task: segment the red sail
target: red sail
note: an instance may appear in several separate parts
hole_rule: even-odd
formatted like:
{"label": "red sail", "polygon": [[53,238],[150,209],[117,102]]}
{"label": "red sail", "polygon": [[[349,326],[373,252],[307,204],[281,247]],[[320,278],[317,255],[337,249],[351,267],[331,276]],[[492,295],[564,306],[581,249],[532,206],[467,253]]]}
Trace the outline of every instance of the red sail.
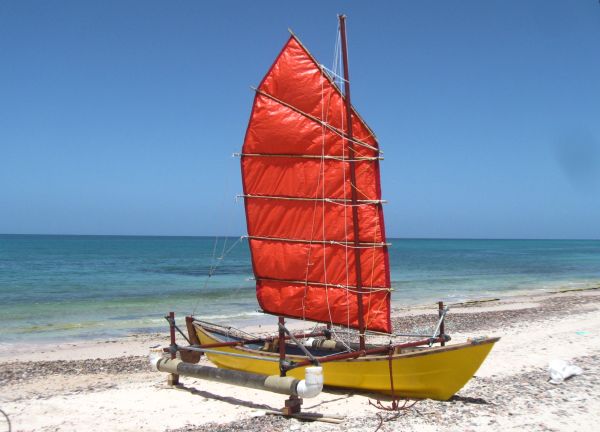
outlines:
{"label": "red sail", "polygon": [[[379,174],[378,144],[371,131],[354,111],[352,128],[354,137],[356,184],[358,204],[359,248],[355,247],[348,151],[348,140],[344,139],[346,117],[343,96],[300,42],[293,35],[286,44],[257,90],[242,152],[242,173],[249,243],[257,289],[257,298],[263,310],[268,313],[358,328],[358,292],[362,293],[364,321],[367,330],[391,333],[390,312],[390,274],[384,227]],[[356,278],[355,261],[357,255],[360,260],[362,279],[359,289]]]}

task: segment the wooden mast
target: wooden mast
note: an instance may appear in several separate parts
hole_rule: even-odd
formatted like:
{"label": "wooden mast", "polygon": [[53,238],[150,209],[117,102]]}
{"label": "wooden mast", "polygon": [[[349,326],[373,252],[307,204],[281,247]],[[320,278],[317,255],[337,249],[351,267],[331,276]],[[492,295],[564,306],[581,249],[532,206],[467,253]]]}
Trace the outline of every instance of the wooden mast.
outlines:
{"label": "wooden mast", "polygon": [[360,350],[365,350],[365,327],[363,311],[363,298],[362,277],[360,255],[359,223],[357,201],[355,162],[355,153],[353,140],[352,117],[352,108],[351,103],[347,46],[346,29],[345,22],[346,16],[342,14],[338,16],[340,27],[344,76],[344,90],[347,131],[347,138],[349,154],[349,164],[351,191],[352,215],[353,221],[354,249],[357,297],[359,336]]}

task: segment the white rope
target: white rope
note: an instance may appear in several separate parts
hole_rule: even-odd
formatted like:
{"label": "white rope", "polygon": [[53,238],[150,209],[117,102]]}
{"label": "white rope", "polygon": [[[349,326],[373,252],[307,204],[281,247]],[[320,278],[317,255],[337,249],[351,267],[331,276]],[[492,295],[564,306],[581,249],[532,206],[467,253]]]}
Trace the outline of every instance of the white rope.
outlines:
{"label": "white rope", "polygon": [[[327,282],[327,271],[326,248],[325,239],[326,235],[325,220],[325,204],[323,201],[322,208],[322,229],[323,251],[323,274],[325,286],[325,294],[327,307],[330,323],[333,323],[329,298],[329,292]],[[321,175],[322,181],[321,185],[322,189],[322,197],[325,197],[325,125],[325,121],[321,121],[323,125],[322,130],[321,151],[322,158],[321,165]],[[325,120],[324,85],[324,77],[321,80],[321,119]]]}
{"label": "white rope", "polygon": [[[345,247],[345,263],[346,285],[349,286],[349,267],[350,269],[349,261],[348,232],[347,215],[348,209],[345,205],[344,212],[344,238],[347,243]],[[337,71],[341,73],[342,68],[340,50],[341,52],[341,36],[338,30],[337,45],[337,57],[334,61],[336,62],[334,68]],[[346,288],[346,326],[350,329],[350,289]],[[347,201],[347,187],[346,168],[344,165],[343,174],[343,196]],[[345,122],[344,110],[340,110],[340,123],[343,132],[344,129],[344,120]],[[343,158],[347,158],[346,147],[343,140],[342,149]],[[351,335],[347,334],[345,344],[349,349],[350,339]],[[340,88],[344,87],[340,83]]]}
{"label": "white rope", "polygon": [[216,235],[211,259],[211,263],[209,269],[209,278],[211,274],[214,266],[216,263],[215,264],[216,251],[219,237],[217,236]]}
{"label": "white rope", "polygon": [[224,238],[223,247],[221,252],[221,256],[217,259],[222,260],[223,260],[228,238],[226,235]]}
{"label": "white rope", "polygon": [[[346,81],[340,76],[339,72],[341,69],[340,64],[341,58],[340,54],[341,48],[340,30],[338,25],[336,36],[336,41],[334,49],[333,63],[332,66],[333,80],[332,78],[333,85],[338,87],[339,94],[342,94],[339,90],[342,81]],[[347,240],[347,212],[346,185],[346,171],[344,166],[343,173],[343,190],[344,220],[345,240]],[[334,329],[332,320],[330,320],[331,326],[331,331],[335,338],[341,342],[348,351],[352,351],[349,345],[349,335],[346,341],[337,334],[335,329]],[[345,286],[346,298],[347,326],[349,326],[350,319],[349,318],[350,309],[349,304],[349,292]],[[346,283],[349,284],[348,265],[348,247],[345,248],[346,268]],[[342,144],[342,159],[347,160],[346,155],[345,148]],[[344,119],[343,112],[341,112],[341,126],[343,132],[344,124]],[[340,85],[335,82],[336,78],[340,80]]]}
{"label": "white rope", "polygon": [[321,69],[329,74],[333,80],[338,79],[343,82],[348,82],[348,81],[337,73],[331,70],[322,64],[320,64]]}
{"label": "white rope", "polygon": [[[365,327],[364,331],[367,331],[368,327],[370,323],[369,318],[371,310],[371,305],[372,295],[369,295],[367,318],[365,321]],[[373,288],[373,284],[375,265],[375,254],[373,251],[372,255],[372,259],[371,280],[371,289]],[[379,226],[379,215],[377,215],[376,218],[376,226],[374,232],[374,241],[377,240],[377,233]]]}
{"label": "white rope", "polygon": [[[313,214],[311,230],[311,236],[310,234],[311,241],[309,245],[307,257],[307,263],[305,275],[306,282],[304,288],[304,294],[302,300],[302,320],[305,321],[306,319],[306,310],[305,301],[307,296],[308,282],[309,270],[311,265],[312,245],[312,240],[314,235],[314,231],[316,218],[316,211],[318,200],[314,199]],[[321,180],[319,176],[315,192],[315,198],[318,194],[319,186]]]}
{"label": "white rope", "polygon": [[[311,231],[308,254],[307,255],[307,263],[305,275],[304,292],[302,300],[302,311],[303,315],[301,319],[306,320],[306,309],[305,302],[307,295],[307,290],[309,285],[308,281],[310,266],[313,264],[310,262],[312,253],[312,246],[315,232],[314,231],[316,219],[316,213],[318,200],[319,188],[322,182],[324,186],[324,176],[319,175],[314,196],[313,216],[312,221]],[[321,94],[321,117],[324,118],[324,106],[323,81],[321,84],[322,89]],[[323,148],[324,144],[322,144],[322,151],[320,157],[320,173],[324,171],[324,165]]]}
{"label": "white rope", "polygon": [[[217,269],[223,261],[226,256],[242,241],[244,237],[242,236],[235,242],[225,251],[225,247],[223,247],[223,251],[220,258],[215,261],[216,251],[219,237],[215,237],[215,243],[213,249],[213,254],[211,260],[211,264],[209,268],[209,271],[204,281],[202,289],[203,291],[207,288],[210,278],[214,275]],[[195,315],[195,313],[199,305],[201,300],[201,296],[200,295],[194,307],[191,315]]]}

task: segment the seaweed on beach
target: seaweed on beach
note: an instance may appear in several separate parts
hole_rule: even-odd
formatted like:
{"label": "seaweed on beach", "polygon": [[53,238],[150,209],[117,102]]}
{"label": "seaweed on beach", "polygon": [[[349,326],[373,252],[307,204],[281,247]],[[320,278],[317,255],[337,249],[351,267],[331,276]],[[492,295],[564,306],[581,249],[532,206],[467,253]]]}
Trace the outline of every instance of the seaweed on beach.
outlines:
{"label": "seaweed on beach", "polygon": [[126,374],[143,372],[147,372],[151,370],[147,357],[143,356],[123,356],[123,357],[104,359],[66,360],[42,361],[6,362],[0,363],[0,386],[8,384],[19,383],[30,380],[55,375],[75,375],[98,374]]}
{"label": "seaweed on beach", "polygon": [[[576,309],[580,309],[588,303],[597,300],[595,296],[558,296],[547,298],[539,301],[537,306],[533,307],[499,310],[492,310],[483,312],[469,311],[454,312],[451,307],[445,319],[446,333],[452,335],[452,333],[465,333],[479,331],[501,332],[503,328],[511,327],[525,320],[529,322],[540,322],[551,317],[559,317],[569,315]],[[393,327],[397,333],[433,331],[437,322],[437,314],[432,312],[409,316],[392,316]]]}

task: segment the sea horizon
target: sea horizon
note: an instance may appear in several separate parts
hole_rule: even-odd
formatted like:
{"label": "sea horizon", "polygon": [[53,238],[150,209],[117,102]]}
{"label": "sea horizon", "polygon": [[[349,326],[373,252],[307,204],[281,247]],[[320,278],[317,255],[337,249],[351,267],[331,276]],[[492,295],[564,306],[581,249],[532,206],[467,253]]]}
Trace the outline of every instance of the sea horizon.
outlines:
{"label": "sea horizon", "polygon": [[[0,236],[55,236],[92,237],[155,237],[162,238],[166,237],[181,238],[225,238],[235,238],[246,237],[248,234],[216,234],[212,235],[172,234],[115,234],[63,233],[0,233]],[[387,236],[387,240],[498,240],[517,241],[521,240],[552,241],[600,241],[600,237],[596,238],[560,237],[438,237],[434,236],[430,237],[426,236]]]}
{"label": "sea horizon", "polygon": [[[113,338],[133,334],[165,330],[164,314],[172,310],[179,316],[192,313],[201,318],[228,325],[245,326],[270,322],[272,317],[259,313],[247,242],[239,236],[178,236],[47,234],[0,234],[0,318],[5,331],[0,338],[1,343],[20,341],[46,341]],[[392,244],[389,248],[394,307],[411,307],[441,300],[449,303],[521,294],[600,286],[600,241],[592,239],[479,239],[389,238]],[[212,268],[213,276],[207,277]]]}

